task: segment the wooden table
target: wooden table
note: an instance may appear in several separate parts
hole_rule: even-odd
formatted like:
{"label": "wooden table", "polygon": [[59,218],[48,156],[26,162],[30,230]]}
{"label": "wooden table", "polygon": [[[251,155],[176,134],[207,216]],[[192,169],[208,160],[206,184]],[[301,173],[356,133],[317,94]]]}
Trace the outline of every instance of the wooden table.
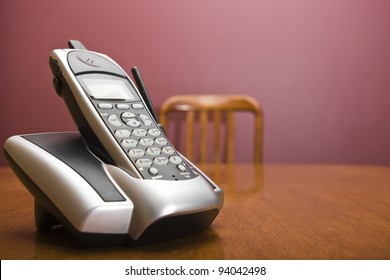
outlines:
{"label": "wooden table", "polygon": [[86,248],[81,246],[66,231],[56,231],[48,233],[37,233],[34,226],[33,207],[33,198],[9,168],[0,168],[0,258],[5,259],[386,259],[390,259],[390,167],[342,165],[265,165],[237,164],[230,166],[202,166],[203,170],[217,182],[225,191],[225,204],[220,214],[209,229],[199,234],[171,241],[134,247],[118,246],[99,248]]}

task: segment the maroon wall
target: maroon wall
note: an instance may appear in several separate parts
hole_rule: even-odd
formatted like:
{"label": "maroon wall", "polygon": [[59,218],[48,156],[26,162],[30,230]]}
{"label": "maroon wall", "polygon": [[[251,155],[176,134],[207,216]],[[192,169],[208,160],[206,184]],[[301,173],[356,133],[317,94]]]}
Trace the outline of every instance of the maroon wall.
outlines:
{"label": "maroon wall", "polygon": [[[306,0],[236,0],[202,0],[192,1],[170,0],[129,1],[123,0],[100,1],[84,0],[53,1],[1,0],[0,5],[0,100],[2,116],[0,122],[0,144],[11,135],[36,132],[74,130],[74,126],[62,101],[52,89],[48,58],[52,49],[64,47],[68,39],[80,39],[91,49],[109,54],[127,70],[136,64],[141,70],[156,107],[169,96],[185,92],[240,92],[250,94],[263,104],[265,115],[265,162],[337,162],[390,164],[390,16],[390,0],[330,0],[326,1]],[[249,154],[245,145],[241,159]],[[0,165],[6,164],[1,156]]]}

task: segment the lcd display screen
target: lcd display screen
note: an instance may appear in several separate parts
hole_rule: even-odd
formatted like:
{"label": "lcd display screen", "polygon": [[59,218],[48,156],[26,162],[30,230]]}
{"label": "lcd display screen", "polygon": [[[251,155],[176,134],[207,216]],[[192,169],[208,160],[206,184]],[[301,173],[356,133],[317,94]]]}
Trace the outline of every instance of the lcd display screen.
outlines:
{"label": "lcd display screen", "polygon": [[119,79],[109,79],[83,78],[83,81],[87,88],[91,96],[96,99],[107,99],[130,100],[135,100],[135,93],[131,91],[124,81]]}

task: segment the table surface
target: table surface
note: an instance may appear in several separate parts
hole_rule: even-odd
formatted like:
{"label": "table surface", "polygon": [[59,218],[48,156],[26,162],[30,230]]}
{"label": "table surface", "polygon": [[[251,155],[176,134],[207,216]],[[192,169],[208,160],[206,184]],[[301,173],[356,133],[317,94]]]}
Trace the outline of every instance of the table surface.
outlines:
{"label": "table surface", "polygon": [[40,233],[35,230],[33,208],[33,198],[8,167],[0,168],[0,258],[5,259],[208,259],[386,259],[390,259],[390,167],[382,166],[342,165],[273,165],[235,164],[230,166],[222,165],[215,166],[205,165],[200,167],[225,191],[225,201],[223,209],[210,228],[200,233],[174,240],[138,246],[116,246],[96,248],[86,248],[81,246],[64,230]]}

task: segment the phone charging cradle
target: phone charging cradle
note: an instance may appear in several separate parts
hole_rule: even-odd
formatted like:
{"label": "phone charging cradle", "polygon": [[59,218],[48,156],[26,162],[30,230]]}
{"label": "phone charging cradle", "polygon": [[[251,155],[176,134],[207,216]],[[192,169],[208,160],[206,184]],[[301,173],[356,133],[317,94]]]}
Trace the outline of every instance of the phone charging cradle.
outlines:
{"label": "phone charging cradle", "polygon": [[50,231],[54,226],[62,225],[81,243],[87,246],[98,246],[142,243],[169,239],[201,231],[209,227],[223,206],[223,191],[191,163],[186,162],[198,176],[192,179],[176,181],[172,180],[147,180],[134,178],[119,167],[104,163],[95,157],[85,145],[79,133],[75,132],[64,132],[62,133],[48,133],[11,136],[4,145],[5,156],[14,172],[33,196],[35,200],[35,222],[37,230],[41,232]]}

